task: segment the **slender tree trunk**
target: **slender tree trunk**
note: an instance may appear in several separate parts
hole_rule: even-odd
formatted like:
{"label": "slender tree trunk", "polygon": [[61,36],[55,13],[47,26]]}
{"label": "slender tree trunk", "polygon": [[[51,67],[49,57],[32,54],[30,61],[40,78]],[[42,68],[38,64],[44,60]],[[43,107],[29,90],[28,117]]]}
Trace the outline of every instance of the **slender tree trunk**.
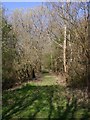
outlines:
{"label": "slender tree trunk", "polygon": [[51,64],[51,71],[53,68],[52,57],[52,41],[50,39],[50,45],[51,49],[50,54],[50,59],[51,61],[50,60]]}
{"label": "slender tree trunk", "polygon": [[52,69],[52,52],[50,56],[51,62],[51,71]]}
{"label": "slender tree trunk", "polygon": [[69,36],[68,37],[70,50],[70,62],[72,62],[72,46],[70,40],[70,30],[69,32]]}
{"label": "slender tree trunk", "polygon": [[66,65],[66,26],[65,24],[64,31],[64,37],[63,50],[63,58],[64,70],[65,74],[67,72]]}

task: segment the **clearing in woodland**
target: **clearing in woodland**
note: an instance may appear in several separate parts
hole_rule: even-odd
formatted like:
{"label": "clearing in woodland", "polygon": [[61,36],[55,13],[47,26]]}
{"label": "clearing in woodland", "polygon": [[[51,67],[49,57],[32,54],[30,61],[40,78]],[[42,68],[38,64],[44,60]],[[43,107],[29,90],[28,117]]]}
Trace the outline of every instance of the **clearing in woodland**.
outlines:
{"label": "clearing in woodland", "polygon": [[60,75],[57,76],[54,74],[47,73],[49,74],[43,74],[40,80],[32,81],[25,84],[17,88],[6,91],[3,92],[3,120],[10,120],[16,118],[16,119],[20,118],[24,118],[28,119],[33,118],[49,118],[47,119],[56,118],[54,119],[58,118],[61,120],[70,120],[74,119],[79,120],[90,120],[90,113],[87,103],[84,98],[85,98],[85,94],[80,91],[75,89],[75,90],[67,88],[63,83],[63,81],[61,78],[65,79],[61,76],[60,78]]}

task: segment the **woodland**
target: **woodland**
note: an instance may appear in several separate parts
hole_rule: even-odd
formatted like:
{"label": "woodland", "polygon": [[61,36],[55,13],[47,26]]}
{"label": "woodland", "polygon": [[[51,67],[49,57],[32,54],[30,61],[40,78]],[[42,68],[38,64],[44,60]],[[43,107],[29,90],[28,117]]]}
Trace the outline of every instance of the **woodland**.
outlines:
{"label": "woodland", "polygon": [[2,34],[2,120],[23,119],[36,119],[41,118],[65,120],[90,120],[90,31],[90,2],[45,2],[40,5],[33,8],[22,9],[18,9],[13,10],[10,14],[6,14],[7,11],[4,7],[0,8],[0,13],[2,16],[2,28],[1,26]]}

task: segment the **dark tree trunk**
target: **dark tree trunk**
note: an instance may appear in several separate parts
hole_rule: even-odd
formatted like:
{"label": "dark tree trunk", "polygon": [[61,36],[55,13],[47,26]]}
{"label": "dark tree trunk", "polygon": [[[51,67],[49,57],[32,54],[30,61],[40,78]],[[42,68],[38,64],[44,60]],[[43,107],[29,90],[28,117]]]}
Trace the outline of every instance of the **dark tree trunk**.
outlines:
{"label": "dark tree trunk", "polygon": [[28,70],[27,68],[26,72],[27,70],[27,75],[29,79],[30,77]]}
{"label": "dark tree trunk", "polygon": [[36,79],[34,68],[32,70],[32,79]]}

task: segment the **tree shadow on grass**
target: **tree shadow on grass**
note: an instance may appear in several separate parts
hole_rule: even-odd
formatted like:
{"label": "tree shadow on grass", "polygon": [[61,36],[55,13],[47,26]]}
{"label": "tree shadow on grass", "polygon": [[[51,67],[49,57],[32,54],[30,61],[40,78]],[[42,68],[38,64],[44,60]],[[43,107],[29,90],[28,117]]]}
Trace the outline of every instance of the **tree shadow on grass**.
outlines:
{"label": "tree shadow on grass", "polygon": [[[83,107],[82,106],[78,106],[77,100],[78,99],[73,96],[71,101],[68,101],[67,99],[66,107],[64,110],[61,104],[61,107],[59,103],[57,106],[58,119],[59,118],[61,120],[78,120],[76,119],[81,120],[90,120],[90,116],[88,108],[87,109],[83,109]],[[76,114],[77,112],[77,116],[75,116]],[[81,110],[83,110],[83,114],[82,111]],[[64,112],[61,112],[62,111]]]}
{"label": "tree shadow on grass", "polygon": [[51,119],[52,113],[53,109],[54,111],[53,101],[54,89],[52,89],[48,92],[50,92],[49,101],[48,99],[49,103],[49,110],[48,119]]}
{"label": "tree shadow on grass", "polygon": [[[18,113],[18,114],[20,114],[27,109],[30,109],[29,107],[31,106],[35,106],[33,107],[34,111],[32,113],[32,110],[30,110],[30,113],[28,113],[27,117],[33,118],[36,117],[37,113],[40,112],[40,111],[45,105],[46,104],[48,104],[48,99],[47,101],[48,94],[51,95],[51,91],[48,90],[52,89],[52,86],[42,86],[44,87],[40,86],[38,87],[36,86],[27,85],[23,87],[23,88],[12,91],[9,92],[7,100],[5,100],[7,95],[7,92],[3,93],[3,107],[6,107],[7,105],[7,109],[3,111],[3,119],[11,119],[13,116],[14,115]],[[9,99],[13,102],[10,103],[6,102],[10,100]],[[43,102],[46,98],[46,102],[45,104]],[[24,117],[23,113],[21,116],[22,117]],[[37,101],[37,104],[34,102]],[[20,117],[19,115],[18,116]]]}
{"label": "tree shadow on grass", "polygon": [[60,115],[60,110],[63,108],[59,106],[56,108],[58,108],[58,112],[59,114],[58,115],[61,120],[69,120],[67,119],[71,120],[74,119],[72,120],[76,119],[74,117],[74,112],[76,111],[77,103],[76,105],[76,100],[72,100],[70,103],[67,99],[66,108],[67,109],[63,110],[63,111]]}
{"label": "tree shadow on grass", "polygon": [[[63,96],[61,92],[59,97],[57,93],[62,91],[61,89],[58,91],[57,92],[58,86],[32,86],[28,84],[27,85],[22,87],[22,88],[12,91],[8,91],[3,93],[3,120],[9,120],[13,118],[18,118],[16,119],[22,118],[26,118],[28,119],[33,118],[31,119],[38,118],[46,118],[50,119],[55,118],[59,118],[61,120],[72,120],[72,118],[75,119],[74,116],[74,114],[77,110],[77,103],[76,99],[72,99],[71,103],[69,100],[68,102],[66,98],[65,97],[67,103],[66,104],[66,108],[62,107],[62,104],[59,98],[62,98]],[[89,115],[88,117],[88,112],[87,112],[83,115],[82,119],[87,118],[86,120],[90,117]],[[56,106],[55,107],[54,103],[57,103],[57,108],[55,108]],[[54,99],[56,96],[57,100]],[[53,115],[54,113],[54,117]],[[57,101],[59,102],[56,102]]]}

